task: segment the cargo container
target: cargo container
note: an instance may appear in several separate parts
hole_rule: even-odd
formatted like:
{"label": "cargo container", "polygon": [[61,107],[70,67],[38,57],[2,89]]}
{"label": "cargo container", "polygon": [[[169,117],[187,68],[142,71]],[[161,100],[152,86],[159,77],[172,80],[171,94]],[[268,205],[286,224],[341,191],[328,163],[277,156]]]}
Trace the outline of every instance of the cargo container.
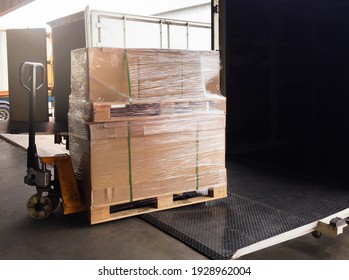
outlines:
{"label": "cargo container", "polygon": [[349,114],[348,106],[349,98],[348,70],[349,24],[347,17],[349,6],[347,1],[236,0],[232,1],[213,1],[213,15],[219,12],[219,31],[222,68],[222,91],[227,99],[227,148],[228,198],[212,204],[153,214],[146,217],[148,221],[177,237],[211,258],[237,258],[255,251],[310,233],[317,237],[324,233],[335,235],[342,233],[348,222],[349,210],[349,195],[347,174],[349,149],[347,145]]}

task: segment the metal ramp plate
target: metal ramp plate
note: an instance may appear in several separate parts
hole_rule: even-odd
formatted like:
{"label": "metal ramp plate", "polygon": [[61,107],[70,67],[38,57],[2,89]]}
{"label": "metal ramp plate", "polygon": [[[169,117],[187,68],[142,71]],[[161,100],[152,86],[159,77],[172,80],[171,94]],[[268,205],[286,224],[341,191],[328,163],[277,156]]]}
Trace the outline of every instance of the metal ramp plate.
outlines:
{"label": "metal ramp plate", "polygon": [[348,211],[349,205],[349,191],[343,187],[331,186],[327,183],[320,183],[301,176],[297,176],[272,169],[242,162],[227,160],[228,182],[228,197],[223,199],[191,206],[162,211],[141,216],[143,219],[181,241],[211,259],[228,259],[237,258],[243,255],[308,233],[314,230],[319,220],[329,220],[329,216],[342,215],[349,215]]}

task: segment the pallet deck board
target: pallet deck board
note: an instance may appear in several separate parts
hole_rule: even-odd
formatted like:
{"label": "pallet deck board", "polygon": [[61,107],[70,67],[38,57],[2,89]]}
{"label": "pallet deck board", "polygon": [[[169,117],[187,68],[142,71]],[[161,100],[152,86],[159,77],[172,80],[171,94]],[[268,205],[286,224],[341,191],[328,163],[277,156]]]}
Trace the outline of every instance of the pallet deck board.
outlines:
{"label": "pallet deck board", "polygon": [[114,206],[118,206],[118,205],[92,206],[90,210],[90,224],[96,224],[115,220],[134,216],[153,212],[182,207],[194,204],[203,203],[222,198],[225,198],[227,195],[227,190],[226,186],[220,186],[215,188],[211,188],[207,190],[207,195],[200,195],[192,197],[181,199],[175,199],[176,196],[172,194],[168,194],[151,199],[148,199],[149,203],[145,203],[146,205],[140,207],[134,206],[129,209],[122,210],[113,212],[112,208]]}

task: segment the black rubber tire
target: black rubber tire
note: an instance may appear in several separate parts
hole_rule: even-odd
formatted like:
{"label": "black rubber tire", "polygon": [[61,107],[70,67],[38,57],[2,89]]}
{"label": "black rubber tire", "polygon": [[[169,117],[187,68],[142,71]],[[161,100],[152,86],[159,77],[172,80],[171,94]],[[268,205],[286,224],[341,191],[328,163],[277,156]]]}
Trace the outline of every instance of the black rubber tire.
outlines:
{"label": "black rubber tire", "polygon": [[317,231],[313,231],[312,233],[313,237],[317,239],[321,238],[322,235],[321,232]]}
{"label": "black rubber tire", "polygon": [[10,114],[9,107],[5,105],[0,105],[0,122],[8,122],[10,118]]}

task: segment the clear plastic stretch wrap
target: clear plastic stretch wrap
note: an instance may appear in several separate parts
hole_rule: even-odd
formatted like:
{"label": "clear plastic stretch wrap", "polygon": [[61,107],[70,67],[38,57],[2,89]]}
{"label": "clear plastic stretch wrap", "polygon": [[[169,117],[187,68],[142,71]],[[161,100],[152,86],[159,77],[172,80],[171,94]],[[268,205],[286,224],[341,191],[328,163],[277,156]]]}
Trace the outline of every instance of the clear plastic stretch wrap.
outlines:
{"label": "clear plastic stretch wrap", "polygon": [[72,51],[72,92],[69,103],[69,114],[70,152],[77,177],[83,186],[87,203],[91,206],[112,205],[170,194],[177,194],[193,191],[204,191],[214,188],[226,187],[225,150],[225,99],[219,92],[219,76],[220,66],[218,53],[214,51],[193,51],[142,49],[87,48]]}
{"label": "clear plastic stretch wrap", "polygon": [[93,102],[114,102],[151,101],[178,98],[187,98],[191,99],[208,97],[220,96],[219,79],[220,66],[218,53],[213,51],[196,51],[153,49],[128,49],[106,48],[85,48],[72,51],[72,93],[77,99]]}

